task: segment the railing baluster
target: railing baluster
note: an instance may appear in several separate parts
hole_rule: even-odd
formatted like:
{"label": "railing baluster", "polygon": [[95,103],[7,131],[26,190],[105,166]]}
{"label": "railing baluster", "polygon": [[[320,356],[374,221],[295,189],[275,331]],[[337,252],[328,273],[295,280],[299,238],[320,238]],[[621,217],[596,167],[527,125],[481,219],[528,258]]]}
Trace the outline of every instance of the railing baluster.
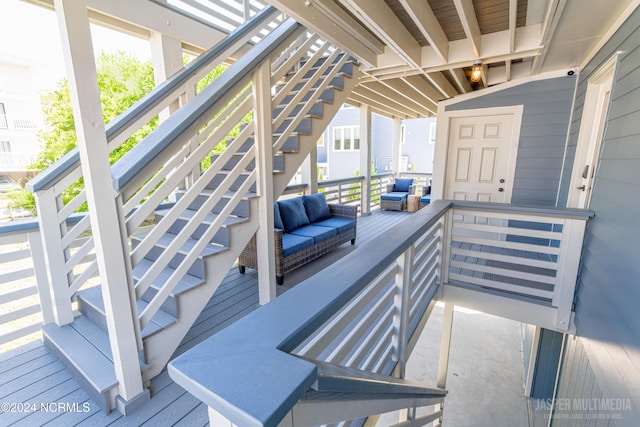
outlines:
{"label": "railing baluster", "polygon": [[399,378],[405,378],[406,364],[408,356],[407,347],[409,336],[409,315],[411,310],[410,299],[411,279],[412,275],[413,245],[410,245],[397,260],[399,269],[396,275],[396,295],[395,299],[396,311],[396,315],[394,321],[394,327],[397,334],[394,338],[396,351],[397,371]]}

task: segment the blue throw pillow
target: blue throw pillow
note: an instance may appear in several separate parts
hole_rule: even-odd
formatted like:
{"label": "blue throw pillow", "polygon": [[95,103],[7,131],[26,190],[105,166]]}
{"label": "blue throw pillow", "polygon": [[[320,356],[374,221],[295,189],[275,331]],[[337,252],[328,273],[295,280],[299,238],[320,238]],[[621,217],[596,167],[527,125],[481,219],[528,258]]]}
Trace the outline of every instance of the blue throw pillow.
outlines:
{"label": "blue throw pillow", "polygon": [[328,205],[326,201],[324,193],[316,193],[318,194],[307,195],[303,196],[302,199],[306,212],[308,219],[312,223],[326,219],[331,218],[331,213]]}
{"label": "blue throw pillow", "polygon": [[285,232],[290,232],[302,226],[310,224],[310,222],[308,218],[301,198],[297,197],[296,198],[288,199],[277,202],[279,207],[281,217]]}
{"label": "blue throw pillow", "polygon": [[281,217],[279,207],[277,202],[275,203],[274,204],[274,228],[284,230],[284,226]]}
{"label": "blue throw pillow", "polygon": [[397,192],[409,192],[410,187],[413,185],[414,179],[412,178],[398,178],[395,180],[394,187],[394,191]]}

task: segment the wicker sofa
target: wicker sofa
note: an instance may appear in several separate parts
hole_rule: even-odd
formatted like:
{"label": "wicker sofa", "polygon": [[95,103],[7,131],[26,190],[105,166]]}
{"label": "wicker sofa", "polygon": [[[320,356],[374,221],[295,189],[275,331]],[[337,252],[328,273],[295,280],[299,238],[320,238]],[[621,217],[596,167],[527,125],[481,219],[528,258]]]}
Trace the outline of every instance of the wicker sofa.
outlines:
{"label": "wicker sofa", "polygon": [[[357,207],[338,204],[327,204],[323,194],[320,193],[279,201],[274,206],[275,269],[277,283],[282,286],[285,274],[329,252],[345,242],[349,241],[355,245],[357,220]],[[254,235],[238,258],[238,265],[240,273],[244,274],[246,267],[257,268],[257,251],[256,236]]]}

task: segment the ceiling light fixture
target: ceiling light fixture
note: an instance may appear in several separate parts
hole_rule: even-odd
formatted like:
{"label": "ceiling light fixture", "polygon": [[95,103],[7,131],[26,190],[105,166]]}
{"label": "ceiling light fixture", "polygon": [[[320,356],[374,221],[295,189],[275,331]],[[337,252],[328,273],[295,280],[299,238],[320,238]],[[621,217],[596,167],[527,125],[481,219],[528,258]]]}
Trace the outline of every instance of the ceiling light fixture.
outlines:
{"label": "ceiling light fixture", "polygon": [[480,81],[482,77],[482,61],[480,60],[476,60],[476,61],[472,67],[471,72],[470,81],[476,83]]}

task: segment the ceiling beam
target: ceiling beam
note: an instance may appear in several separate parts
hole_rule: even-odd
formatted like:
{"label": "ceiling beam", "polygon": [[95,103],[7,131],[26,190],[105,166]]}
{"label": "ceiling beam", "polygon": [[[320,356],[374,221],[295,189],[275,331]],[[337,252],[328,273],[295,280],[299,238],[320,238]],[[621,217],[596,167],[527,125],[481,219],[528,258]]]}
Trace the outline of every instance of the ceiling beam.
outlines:
{"label": "ceiling beam", "polygon": [[419,118],[421,114],[411,110],[399,102],[383,95],[361,84],[354,88],[353,93],[354,93],[366,99],[387,107],[387,109],[393,110],[410,118]]}
{"label": "ceiling beam", "polygon": [[362,104],[370,106],[372,109],[380,111],[384,116],[403,119],[412,118],[407,116],[404,112],[395,110],[389,107],[385,104],[377,101],[366,98],[356,92],[355,88],[350,94],[347,101],[349,103],[354,102],[359,104],[357,105],[362,105]]}
{"label": "ceiling beam", "polygon": [[471,85],[466,74],[462,68],[456,68],[450,70],[452,76],[456,83],[460,89],[461,93],[468,93],[472,91]]}
{"label": "ceiling beam", "polygon": [[383,45],[377,40],[361,25],[344,11],[331,6],[328,2],[321,0],[310,0],[306,1],[294,0],[270,0],[270,4],[302,24],[309,29],[332,41],[365,63],[375,67],[377,63],[377,56],[383,52]]}
{"label": "ceiling beam", "polygon": [[437,71],[438,72],[430,72],[426,73],[426,76],[437,89],[444,95],[449,98],[453,97],[459,94],[457,90],[441,72]]}
{"label": "ceiling beam", "polygon": [[419,115],[426,117],[430,116],[433,113],[427,109],[421,104],[399,90],[395,89],[392,84],[396,80],[388,80],[384,82],[375,81],[361,84],[361,86],[371,90],[376,93],[392,101],[398,102],[401,105]]}
{"label": "ceiling beam", "polygon": [[385,117],[392,119],[403,119],[403,117],[399,117],[389,112],[380,110],[367,104],[359,102],[350,98],[346,98],[348,99],[344,102],[347,104],[357,108],[361,108],[364,105],[366,105],[372,113]]}
{"label": "ceiling beam", "polygon": [[518,0],[509,0],[509,42],[510,52],[514,52],[515,50],[516,31],[517,19],[517,10]]}
{"label": "ceiling beam", "polygon": [[470,42],[473,55],[477,58],[481,58],[481,33],[479,27],[472,0],[454,0],[454,4],[468,40]]}
{"label": "ceiling beam", "polygon": [[421,47],[412,35],[383,0],[340,0],[341,3],[353,14],[357,17],[369,28],[373,31],[376,36],[389,46],[409,64],[418,68],[421,60]]}
{"label": "ceiling beam", "polygon": [[401,79],[417,91],[425,96],[433,102],[436,103],[444,99],[446,99],[438,91],[425,81],[423,77],[419,75],[415,75],[411,76],[406,76]]}
{"label": "ceiling beam", "polygon": [[435,15],[432,10],[428,2],[424,0],[399,0],[399,1],[411,18],[414,23],[433,48],[437,55],[446,63],[448,59],[448,47],[449,49],[448,39]]}
{"label": "ceiling beam", "polygon": [[540,55],[534,59],[532,66],[532,74],[538,74],[547,55],[548,49],[567,2],[567,0],[549,0],[548,6],[546,10],[540,39],[540,43],[542,47]]}

